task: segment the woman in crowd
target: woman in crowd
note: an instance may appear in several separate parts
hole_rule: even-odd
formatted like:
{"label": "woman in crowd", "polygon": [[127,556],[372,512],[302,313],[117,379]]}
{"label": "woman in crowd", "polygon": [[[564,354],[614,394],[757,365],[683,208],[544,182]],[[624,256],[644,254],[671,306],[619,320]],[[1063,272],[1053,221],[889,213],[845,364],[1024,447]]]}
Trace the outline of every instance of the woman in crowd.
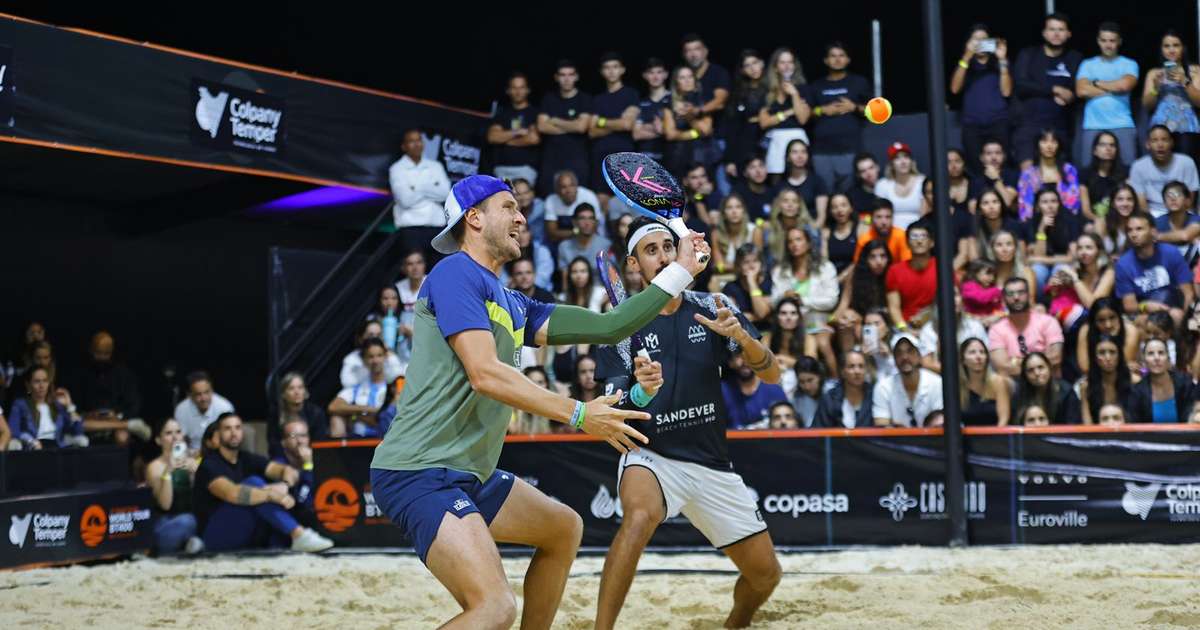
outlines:
{"label": "woman in crowd", "polygon": [[[746,244],[751,244],[761,251],[764,246],[763,233],[748,216],[746,207],[742,198],[736,194],[732,194],[721,201],[720,222],[710,235],[714,271],[713,278],[710,282],[710,291],[716,291],[722,282],[717,279],[724,275],[733,273],[737,249]],[[726,282],[731,278],[725,278]],[[712,284],[720,282],[716,286]]]}
{"label": "woman in crowd", "polygon": [[1098,420],[1101,408],[1105,405],[1114,403],[1120,405],[1125,404],[1130,398],[1132,387],[1140,381],[1139,377],[1131,372],[1120,347],[1120,341],[1115,337],[1100,333],[1095,344],[1088,346],[1090,368],[1085,378],[1079,381],[1079,396],[1082,403],[1081,416],[1084,424],[1091,424]]}
{"label": "woman in crowd", "polygon": [[863,319],[862,330],[863,328],[861,350],[871,361],[869,368],[873,368],[873,381],[877,383],[897,373],[895,362],[890,349],[890,341],[893,334],[887,308],[873,308],[866,313]]}
{"label": "woman in crowd", "polygon": [[963,424],[969,426],[1006,426],[1010,420],[1010,386],[1007,378],[992,371],[987,344],[979,337],[971,337],[962,342],[959,347],[960,375],[960,400]]}
{"label": "woman in crowd", "polygon": [[785,187],[777,193],[772,203],[765,239],[767,243],[767,255],[772,266],[786,257],[786,235],[788,230],[795,228],[813,229],[809,214],[802,198],[796,191]]}
{"label": "woman in crowd", "polygon": [[1190,375],[1175,370],[1170,361],[1167,344],[1159,339],[1150,339],[1145,344],[1142,358],[1148,370],[1148,375],[1133,387],[1128,401],[1129,419],[1134,422],[1175,423],[1188,422],[1196,396],[1195,387]]}
{"label": "woman in crowd", "polygon": [[[595,379],[596,362],[592,357],[586,354],[580,354],[575,359],[572,376],[568,389],[568,395],[572,398],[586,403],[602,395],[602,384]],[[567,423],[552,423],[550,430],[555,433],[573,433],[578,431]]]}
{"label": "woman in crowd", "polygon": [[1028,407],[1037,406],[1043,410],[1050,424],[1076,424],[1080,422],[1080,404],[1073,388],[1065,381],[1053,377],[1052,368],[1046,356],[1040,352],[1031,352],[1022,359],[1021,372],[1016,395],[1018,415],[1025,419]]}
{"label": "woman in crowd", "polygon": [[720,291],[734,301],[747,319],[753,323],[765,322],[772,312],[771,298],[773,286],[771,277],[766,271],[759,251],[751,243],[738,248],[734,263],[737,275],[736,279],[729,282]]}
{"label": "woman in crowd", "polygon": [[[381,322],[377,320],[366,320],[360,324],[355,336],[355,349],[344,357],[340,374],[340,381],[343,388],[353,387],[366,381],[369,377],[369,371],[364,363],[361,351],[364,342],[368,339],[380,339],[383,331]],[[402,363],[396,353],[388,350],[384,368],[385,377],[391,380],[404,375],[406,366]]]}
{"label": "woman in crowd", "polygon": [[889,162],[885,170],[885,176],[877,182],[874,193],[877,197],[888,199],[893,205],[893,225],[904,229],[920,218],[922,199],[922,185],[925,178],[919,171],[915,162],[912,158],[912,151],[908,144],[898,141],[892,143],[887,150]]}
{"label": "woman in crowd", "polygon": [[1140,334],[1138,328],[1124,320],[1120,301],[1112,297],[1098,297],[1093,303],[1088,313],[1087,320],[1079,330],[1076,359],[1081,373],[1088,374],[1090,370],[1090,357],[1088,349],[1097,345],[1101,335],[1106,335],[1115,339],[1123,351],[1126,362],[1134,372],[1139,368],[1139,350]]}
{"label": "woman in crowd", "polygon": [[1097,299],[1111,295],[1115,284],[1115,276],[1112,266],[1108,264],[1100,238],[1095,233],[1084,233],[1078,237],[1075,247],[1075,256],[1077,263],[1074,267],[1062,266],[1047,282],[1046,293],[1051,299],[1049,313],[1057,318],[1065,332],[1069,332],[1083,322],[1088,311]]}
{"label": "woman in crowd", "polygon": [[962,212],[964,216],[970,216],[969,204],[970,198],[970,181],[966,168],[967,160],[962,150],[952,148],[947,151],[947,178],[949,199],[952,209],[955,213]]}
{"label": "woman in crowd", "polygon": [[820,362],[810,356],[801,356],[794,365],[794,370],[797,384],[794,395],[791,399],[794,408],[800,425],[807,428],[812,426],[817,412],[818,403],[825,388],[825,376]]}
{"label": "woman in crowd", "polygon": [[[951,78],[949,89],[951,94],[962,94],[962,144],[972,164],[976,166],[986,139],[998,139],[1008,147],[1008,99],[1013,89],[1013,79],[1008,66],[1006,41],[1002,39],[992,39],[987,26],[983,24],[974,24],[964,50]],[[994,42],[992,52],[980,45],[986,40]]]}
{"label": "woman in crowd", "polygon": [[663,109],[663,128],[666,147],[664,158],[664,166],[673,173],[683,173],[688,165],[697,161],[710,168],[719,156],[709,155],[708,147],[712,146],[713,124],[711,115],[702,113],[703,97],[693,70],[685,65],[676,67],[671,76],[671,107]]}
{"label": "woman in crowd", "polygon": [[993,234],[990,244],[996,268],[996,286],[1003,287],[1009,278],[1017,277],[1025,279],[1032,291],[1037,285],[1036,276],[1031,268],[1025,264],[1024,251],[1024,245],[1013,233],[1006,230],[1002,230]]}
{"label": "woman in crowd", "polygon": [[1095,136],[1091,149],[1092,161],[1080,174],[1081,181],[1080,190],[1081,209],[1085,217],[1090,221],[1106,216],[1111,208],[1113,194],[1119,186],[1125,182],[1128,176],[1127,166],[1120,161],[1120,151],[1119,140],[1112,132],[1102,131]]}
{"label": "woman in crowd", "polygon": [[1174,141],[1174,150],[1197,159],[1200,155],[1200,123],[1194,107],[1200,106],[1200,67],[1188,60],[1186,46],[1181,35],[1172,29],[1167,31],[1160,40],[1162,66],[1149,69],[1145,76],[1142,100],[1143,107],[1151,113],[1149,125],[1163,125],[1171,130]]}
{"label": "woman in crowd", "polygon": [[844,353],[855,347],[861,340],[863,321],[866,313],[872,310],[882,309],[887,310],[885,277],[892,261],[886,242],[877,239],[870,242],[863,248],[858,261],[843,281],[840,301],[834,313],[834,323],[837,329],[840,350]]}
{"label": "woman in crowd", "polygon": [[759,53],[752,49],[745,49],[740,54],[739,71],[735,80],[734,89],[725,111],[725,132],[728,142],[725,159],[727,176],[734,179],[738,176],[737,165],[742,164],[760,151],[759,147],[762,140],[763,131],[759,123],[759,113],[766,106],[767,88],[765,77],[765,61]]}
{"label": "woman in crowd", "polygon": [[822,394],[813,424],[814,427],[854,428],[875,426],[872,415],[873,395],[873,383],[868,379],[866,357],[861,351],[851,350],[844,354],[841,361],[841,378],[835,385]]}
{"label": "woman in crowd", "polygon": [[1125,252],[1128,246],[1126,228],[1126,223],[1129,217],[1138,207],[1137,193],[1128,183],[1123,183],[1116,187],[1112,195],[1111,205],[1105,216],[1096,218],[1096,232],[1102,236],[1105,251],[1111,259],[1116,260]]}
{"label": "woman in crowd", "polygon": [[803,128],[811,114],[811,108],[801,93],[806,79],[793,51],[787,48],[778,48],[772,54],[768,64],[766,105],[759,111],[759,124],[769,141],[766,159],[767,173],[778,176],[785,172],[786,149],[792,140],[800,139],[808,143],[808,135]]}
{"label": "woman in crowd", "polygon": [[87,446],[82,419],[77,412],[66,390],[60,388],[56,390],[49,371],[42,366],[35,366],[25,373],[25,395],[14,401],[8,420],[13,438],[19,440],[25,450],[59,449],[69,446]]}
{"label": "woman in crowd", "polygon": [[1027,240],[1027,230],[1025,225],[1015,219],[1011,210],[1004,202],[1003,198],[996,190],[989,188],[980,193],[975,201],[976,213],[976,237],[972,242],[973,248],[972,259],[983,258],[995,261],[995,256],[990,244],[995,234],[1003,230],[1019,237],[1018,243],[1024,248]]}
{"label": "woman in crowd", "polygon": [[796,191],[802,198],[810,214],[810,219],[814,225],[825,225],[829,197],[829,192],[822,179],[814,174],[811,167],[811,153],[807,141],[798,138],[790,141],[787,146],[785,156],[785,170],[779,184],[779,188],[789,188]]}
{"label": "woman in crowd", "polygon": [[1054,188],[1046,187],[1037,192],[1035,199],[1036,210],[1031,219],[1031,225],[1035,226],[1035,241],[1026,258],[1036,275],[1038,291],[1044,291],[1052,274],[1068,268],[1075,262],[1076,241],[1083,230],[1078,217],[1064,211],[1059,194]]}
{"label": "woman in crowd", "polygon": [[811,235],[804,229],[795,228],[787,232],[787,259],[776,266],[772,276],[773,289],[771,293],[772,302],[777,302],[785,297],[794,297],[799,300],[804,319],[806,335],[812,337],[822,360],[831,374],[837,374],[836,356],[832,344],[833,329],[829,322],[838,302],[837,272],[833,265],[822,257],[821,248],[813,244]]}
{"label": "woman in crowd", "polygon": [[592,263],[582,256],[578,256],[569,262],[568,269],[566,290],[557,297],[563,303],[589,309],[597,313],[602,313],[604,305],[607,301],[607,295],[604,289],[595,283]]}
{"label": "woman in crowd", "polygon": [[1036,152],[1038,159],[1020,174],[1018,189],[1018,218],[1023,221],[1029,221],[1037,211],[1036,196],[1046,186],[1053,186],[1059,195],[1061,205],[1072,214],[1078,214],[1081,208],[1078,172],[1073,164],[1064,161],[1062,144],[1057,132],[1051,129],[1045,129],[1040,134],[1036,142]]}
{"label": "woman in crowd", "polygon": [[323,440],[329,437],[329,420],[325,410],[310,400],[310,394],[303,376],[300,372],[288,372],[280,379],[275,404],[271,415],[275,421],[267,423],[268,431],[268,449],[272,457],[282,455],[282,427],[293,421],[303,421],[309,426],[310,440]]}
{"label": "woman in crowd", "polygon": [[1099,414],[1098,424],[1111,427],[1124,425],[1127,421],[1125,411],[1121,405],[1113,403],[1109,403],[1101,407]]}
{"label": "woman in crowd", "polygon": [[[508,428],[508,434],[530,434],[549,433],[551,429],[551,421],[547,418],[523,411],[514,409],[513,415]],[[524,369],[522,373],[541,388],[553,391],[549,378],[545,370],[539,366],[531,366]]]}
{"label": "woman in crowd", "polygon": [[1043,427],[1048,426],[1052,423],[1045,409],[1039,405],[1034,404],[1023,409],[1020,417],[1022,425],[1028,427]]}
{"label": "woman in crowd", "polygon": [[[196,536],[198,523],[192,513],[192,484],[199,460],[189,455],[186,448],[185,436],[179,423],[174,418],[167,418],[160,427],[154,441],[160,446],[160,455],[147,464],[146,479],[153,495],[157,516],[154,527],[154,547],[159,554],[175,552],[186,546],[187,553],[196,553],[204,548],[200,538]],[[183,445],[182,452],[176,453],[175,444]]]}
{"label": "woman in crowd", "polygon": [[828,218],[821,230],[821,240],[826,259],[833,264],[838,274],[838,281],[843,283],[853,267],[857,241],[861,233],[866,231],[865,226],[860,226],[857,213],[851,204],[849,197],[843,193],[835,193],[829,199],[829,209]]}
{"label": "woman in crowd", "polygon": [[796,387],[796,374],[793,369],[800,358],[807,355],[815,354],[815,349],[806,348],[807,340],[802,320],[802,312],[799,300],[792,297],[785,297],[777,304],[771,328],[764,336],[763,343],[769,347],[779,363],[781,376],[780,384],[789,397],[794,395]]}

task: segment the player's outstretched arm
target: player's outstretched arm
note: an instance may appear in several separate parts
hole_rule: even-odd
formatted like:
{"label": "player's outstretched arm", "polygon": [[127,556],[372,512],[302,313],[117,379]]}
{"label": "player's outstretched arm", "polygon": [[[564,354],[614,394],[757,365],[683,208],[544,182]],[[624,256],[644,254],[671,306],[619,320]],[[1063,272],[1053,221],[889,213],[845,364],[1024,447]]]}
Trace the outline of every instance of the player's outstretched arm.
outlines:
{"label": "player's outstretched arm", "polygon": [[[535,384],[515,368],[500,361],[497,355],[491,330],[471,329],[453,335],[447,340],[463,365],[473,390],[510,406],[563,423],[569,422],[575,410],[576,401],[550,391]],[[586,403],[582,431],[601,438],[622,453],[638,448],[635,439],[647,444],[647,438],[636,430],[625,424],[625,420],[649,420],[648,413],[612,407],[620,398],[618,391],[616,396],[601,397]]]}

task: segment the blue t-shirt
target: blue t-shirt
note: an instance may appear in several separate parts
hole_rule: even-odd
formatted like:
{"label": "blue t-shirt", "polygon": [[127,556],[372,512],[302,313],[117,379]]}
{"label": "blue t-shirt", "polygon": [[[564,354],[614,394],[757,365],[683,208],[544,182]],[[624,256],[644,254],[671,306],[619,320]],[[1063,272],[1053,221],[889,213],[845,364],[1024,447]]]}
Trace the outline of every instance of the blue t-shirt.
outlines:
{"label": "blue t-shirt", "polygon": [[519,353],[521,345],[534,346],[533,340],[534,334],[551,314],[554,305],[536,301],[517,291],[503,287],[497,276],[465,253],[460,252],[441,261],[423,284],[418,295],[418,301],[426,299],[429,309],[435,314],[440,334],[447,339],[457,333],[472,329],[493,330],[493,322],[513,332],[516,349]]}
{"label": "blue t-shirt", "polygon": [[[1135,124],[1131,112],[1129,93],[1117,94],[1108,93],[1104,95],[1088,99],[1084,108],[1084,129],[1093,130],[1134,128]],[[1085,60],[1078,69],[1077,78],[1092,81],[1111,81],[1120,79],[1127,75],[1137,78],[1139,74],[1138,64],[1133,60],[1121,55],[1110,61],[1098,56]]]}
{"label": "blue t-shirt", "polygon": [[1134,294],[1138,302],[1151,301],[1159,302],[1175,306],[1181,306],[1181,294],[1177,286],[1191,283],[1192,275],[1187,263],[1175,247],[1169,247],[1157,243],[1153,256],[1145,260],[1139,259],[1134,249],[1129,250],[1121,256],[1116,265],[1115,296],[1122,300],[1126,295]]}
{"label": "blue t-shirt", "polygon": [[722,382],[722,390],[728,414],[728,424],[731,429],[741,428],[768,420],[770,407],[777,402],[790,402],[781,385],[761,382],[753,394],[747,396],[742,393],[738,383],[728,379]]}
{"label": "blue t-shirt", "polygon": [[[1170,213],[1161,216],[1155,219],[1155,227],[1159,234],[1172,231],[1176,228],[1170,223]],[[1196,244],[1193,242],[1178,244],[1171,244],[1186,260],[1190,260],[1196,249]],[[1195,224],[1200,223],[1200,215],[1191,212],[1187,212],[1184,227]]]}

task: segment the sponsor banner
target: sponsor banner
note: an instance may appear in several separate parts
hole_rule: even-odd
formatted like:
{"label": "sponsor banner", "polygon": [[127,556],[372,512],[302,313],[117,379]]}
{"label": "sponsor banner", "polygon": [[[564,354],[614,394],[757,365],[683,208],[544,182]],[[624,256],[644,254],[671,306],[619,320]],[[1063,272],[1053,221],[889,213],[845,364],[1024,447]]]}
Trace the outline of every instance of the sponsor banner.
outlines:
{"label": "sponsor banner", "polygon": [[148,550],[152,546],[153,528],[152,496],[148,488],[138,488],[91,492],[76,492],[0,500],[0,524],[7,526],[7,542],[0,542],[0,569],[33,564],[74,562],[105,556]]}
{"label": "sponsor banner", "polygon": [[279,153],[283,148],[286,135],[286,125],[285,104],[284,99],[264,93],[246,90],[225,84],[193,78],[191,82],[191,96],[194,104],[191,131],[192,142],[199,145],[253,152]]}
{"label": "sponsor banner", "polygon": [[[1200,431],[1129,433],[975,435],[966,437],[967,479],[962,489],[971,541],[976,544],[1095,542],[1197,542],[1200,534]],[[776,544],[801,546],[922,544],[939,545],[947,543],[949,494],[945,480],[942,436],[796,437],[729,440],[729,449],[736,469],[748,486]],[[548,441],[507,443],[499,465],[581,514],[585,524],[583,545],[607,546],[624,518],[616,487],[618,454],[602,442]],[[316,449],[316,513],[325,533],[344,546],[407,545],[398,529],[381,514],[370,497],[369,468],[373,446]],[[658,546],[705,546],[708,541],[680,515],[661,524],[650,544]]]}
{"label": "sponsor banner", "polygon": [[9,47],[0,45],[0,127],[7,127],[12,125],[13,105],[15,98],[15,91],[13,61],[13,49]]}

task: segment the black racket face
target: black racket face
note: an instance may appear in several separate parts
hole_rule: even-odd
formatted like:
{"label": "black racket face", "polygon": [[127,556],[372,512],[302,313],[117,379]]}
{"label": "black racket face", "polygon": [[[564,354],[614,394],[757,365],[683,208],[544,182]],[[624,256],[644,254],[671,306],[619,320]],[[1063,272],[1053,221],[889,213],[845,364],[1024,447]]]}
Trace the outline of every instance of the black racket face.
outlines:
{"label": "black racket face", "polygon": [[657,162],[643,154],[632,152],[621,152],[605,156],[603,163],[603,174],[607,184],[624,202],[638,209],[651,212],[663,218],[678,216],[685,202],[682,188],[671,174]]}

